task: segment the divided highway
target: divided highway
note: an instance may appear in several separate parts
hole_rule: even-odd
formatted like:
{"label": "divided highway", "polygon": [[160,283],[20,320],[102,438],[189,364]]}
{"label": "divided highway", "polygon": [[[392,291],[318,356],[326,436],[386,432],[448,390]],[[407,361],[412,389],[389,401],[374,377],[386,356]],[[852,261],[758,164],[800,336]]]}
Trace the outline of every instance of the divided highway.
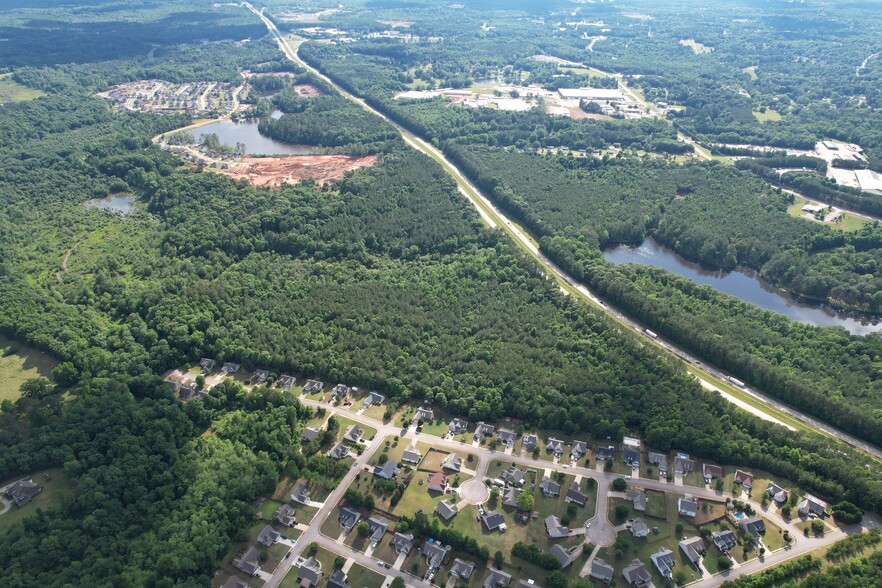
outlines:
{"label": "divided highway", "polygon": [[491,228],[498,228],[506,232],[518,246],[536,260],[548,276],[556,281],[564,293],[589,301],[643,339],[645,343],[667,351],[688,364],[688,370],[706,389],[719,392],[726,398],[759,417],[792,429],[812,429],[842,441],[877,459],[882,459],[882,451],[872,445],[852,436],[748,387],[739,387],[729,384],[726,373],[703,363],[671,343],[648,334],[643,327],[620,312],[604,304],[599,298],[557,266],[540,251],[537,243],[529,234],[508,218],[454,165],[447,159],[441,151],[367,104],[364,100],[346,91],[321,72],[301,59],[271,20],[246,1],[243,6],[255,13],[265,24],[287,57],[301,67],[320,78],[333,87],[342,95],[396,128],[407,144],[436,161],[457,183],[461,193],[467,197],[477,209],[484,222]]}

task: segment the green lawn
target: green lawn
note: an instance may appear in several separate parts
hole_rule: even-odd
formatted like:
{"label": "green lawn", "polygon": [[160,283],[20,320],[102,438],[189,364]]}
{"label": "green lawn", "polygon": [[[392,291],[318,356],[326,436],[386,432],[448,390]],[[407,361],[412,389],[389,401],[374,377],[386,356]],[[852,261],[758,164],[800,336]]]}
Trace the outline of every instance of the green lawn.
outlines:
{"label": "green lawn", "polygon": [[338,414],[334,416],[340,425],[337,433],[336,440],[338,442],[342,440],[347,428],[351,425],[356,425],[363,429],[363,438],[367,440],[373,439],[377,432],[374,428],[358,423],[355,421],[344,416]]}
{"label": "green lawn", "polygon": [[27,379],[38,377],[51,377],[51,373],[58,361],[36,349],[4,337],[0,334],[0,400],[16,400],[20,395],[20,387]]}
{"label": "green lawn", "polygon": [[12,80],[9,73],[0,77],[0,104],[32,100],[44,95],[42,91],[26,87]]}
{"label": "green lawn", "polygon": [[[5,532],[8,528],[31,514],[35,514],[38,509],[46,510],[61,505],[70,492],[70,483],[60,468],[47,469],[32,473],[33,480],[43,488],[42,492],[35,497],[31,502],[21,507],[13,505],[9,511],[0,516],[0,532]],[[25,476],[17,476],[17,477],[3,481],[0,486],[4,486]],[[50,480],[44,479],[47,472],[50,476]]]}
{"label": "green lawn", "polygon": [[753,115],[760,123],[764,123],[770,121],[779,121],[783,119],[782,115],[778,112],[772,109],[767,108],[765,112],[757,111],[753,111]]}
{"label": "green lawn", "polygon": [[355,562],[349,570],[347,575],[348,581],[347,583],[354,588],[381,588],[385,580],[385,576],[379,574],[360,565]]}

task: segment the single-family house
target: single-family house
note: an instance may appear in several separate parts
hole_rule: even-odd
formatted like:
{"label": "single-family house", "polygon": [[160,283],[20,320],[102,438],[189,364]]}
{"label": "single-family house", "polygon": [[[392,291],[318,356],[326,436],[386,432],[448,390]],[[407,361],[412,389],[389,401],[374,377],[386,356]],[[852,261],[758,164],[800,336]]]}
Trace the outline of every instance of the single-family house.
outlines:
{"label": "single-family house", "polygon": [[532,451],[538,444],[538,439],[537,435],[533,434],[528,434],[523,436],[522,441],[522,448],[526,450]]}
{"label": "single-family house", "polygon": [[695,461],[686,457],[678,455],[674,461],[674,466],[675,472],[679,474],[684,475],[691,473],[695,470]]}
{"label": "single-family house", "polygon": [[667,474],[667,456],[663,454],[655,452],[648,452],[647,458],[649,463],[658,467],[660,474],[663,476]]}
{"label": "single-family house", "polygon": [[345,573],[342,569],[338,569],[332,573],[328,580],[327,588],[351,588],[347,582],[347,578]]}
{"label": "single-family house", "polygon": [[544,476],[540,484],[540,488],[544,495],[548,497],[556,497],[560,495],[561,485],[550,478]]}
{"label": "single-family house", "polygon": [[588,453],[587,442],[575,440],[572,445],[571,450],[571,459],[575,461],[580,459]]}
{"label": "single-family house", "polygon": [[498,530],[503,533],[507,527],[502,514],[496,511],[485,511],[481,516],[482,521],[488,531],[493,531]]}
{"label": "single-family house", "polygon": [[377,405],[383,405],[385,401],[385,396],[374,391],[370,391],[365,400],[365,407]]}
{"label": "single-family house", "polygon": [[257,538],[257,542],[267,547],[271,546],[277,542],[282,535],[274,529],[270,525],[266,525],[259,534]]}
{"label": "single-family house", "polygon": [[191,384],[187,384],[182,386],[179,390],[179,395],[180,399],[186,401],[195,398],[198,394],[196,388]]}
{"label": "single-family house", "polygon": [[499,429],[497,433],[497,440],[508,447],[512,447],[516,440],[517,434],[513,431],[505,429]]}
{"label": "single-family house", "polygon": [[644,521],[640,518],[635,518],[631,524],[631,532],[633,537],[638,538],[645,537],[649,535],[649,528]]}
{"label": "single-family house", "polygon": [[485,437],[492,436],[496,428],[492,425],[482,422],[477,423],[475,433],[475,438],[479,440]]}
{"label": "single-family house", "polygon": [[512,579],[510,575],[497,569],[491,569],[483,584],[483,588],[503,588],[509,586]]}
{"label": "single-family house", "polygon": [[564,445],[563,441],[555,438],[551,437],[547,439],[546,450],[548,453],[552,453],[559,458],[563,453]]}
{"label": "single-family house", "polygon": [[11,484],[4,490],[4,494],[10,498],[16,506],[21,507],[27,504],[35,497],[42,492],[42,487],[35,483],[31,476],[17,481]]}
{"label": "single-family house", "polygon": [[221,374],[222,375],[239,373],[242,365],[230,362],[225,362],[222,367]]}
{"label": "single-family house", "polygon": [[235,576],[230,576],[221,586],[221,588],[249,588],[249,584],[248,584],[239,578]]}
{"label": "single-family house", "polygon": [[549,551],[552,556],[555,557],[560,564],[561,569],[567,568],[577,556],[582,546],[577,545],[570,549],[565,548],[559,544],[553,544]]}
{"label": "single-family house", "polygon": [[288,504],[283,504],[273,512],[273,517],[278,523],[288,527],[292,527],[296,524],[295,509]]}
{"label": "single-family house", "polygon": [[435,473],[428,479],[428,490],[431,492],[441,493],[445,493],[448,485],[447,477],[443,474],[439,473]]}
{"label": "single-family house", "polygon": [[423,544],[422,551],[424,557],[425,557],[428,568],[427,577],[435,572],[443,563],[452,548],[448,545],[443,545],[430,539]]}
{"label": "single-family house", "polygon": [[332,390],[331,401],[338,400],[342,400],[349,396],[351,390],[350,387],[343,384],[337,384]]}
{"label": "single-family house", "polygon": [[468,421],[458,418],[454,418],[451,422],[448,429],[450,435],[454,435],[466,433],[469,425]]}
{"label": "single-family house", "polygon": [[215,368],[216,362],[214,359],[206,358],[201,358],[199,364],[203,372],[208,372]]}
{"label": "single-family house", "polygon": [[353,443],[359,443],[365,430],[354,424],[353,425],[349,425],[345,431],[343,439],[348,442]]}
{"label": "single-family house", "polygon": [[436,506],[433,512],[443,520],[448,521],[454,517],[459,511],[458,505],[449,503],[445,500],[440,500]]}
{"label": "single-family house", "polygon": [[770,482],[767,487],[766,492],[774,501],[776,504],[780,505],[787,501],[788,497],[788,492],[773,482]]}
{"label": "single-family house", "polygon": [[571,502],[583,506],[587,503],[587,495],[581,491],[578,481],[573,481],[569,487],[565,497],[565,502],[569,503]]}
{"label": "single-family house", "polygon": [[518,469],[516,466],[512,465],[500,474],[500,479],[510,485],[517,486],[521,486],[525,480],[526,474],[524,471]]}
{"label": "single-family house", "polygon": [[740,520],[741,527],[747,532],[758,538],[766,533],[766,528],[763,519],[758,516]]}
{"label": "single-family house", "polygon": [[277,383],[284,391],[289,391],[295,383],[295,377],[287,374],[283,374],[279,376]]}
{"label": "single-family house", "polygon": [[388,460],[381,465],[375,466],[373,472],[375,476],[385,480],[395,479],[400,472],[400,469],[396,463],[392,460]]}
{"label": "single-family house", "polygon": [[658,551],[653,554],[649,557],[662,576],[669,579],[673,577],[673,566],[675,565],[676,557],[674,552],[664,547],[660,547]]}
{"label": "single-family house", "polygon": [[614,575],[614,567],[610,565],[602,559],[596,557],[593,562],[589,573],[590,577],[598,580],[604,583],[608,584],[612,582]]}
{"label": "single-family house", "polygon": [[317,393],[321,391],[324,387],[324,383],[320,381],[316,380],[308,380],[303,389],[303,392],[307,394]]}
{"label": "single-family house", "polygon": [[734,478],[734,483],[739,485],[745,490],[749,492],[752,488],[753,478],[753,474],[750,472],[743,471],[739,469],[736,472]]}
{"label": "single-family house", "polygon": [[802,516],[807,516],[814,515],[819,517],[825,515],[827,508],[827,503],[810,494],[805,494],[802,500],[798,505],[798,513]]}
{"label": "single-family house", "polygon": [[343,506],[338,517],[338,521],[341,527],[346,531],[351,531],[359,521],[362,515],[356,510]]}
{"label": "single-family house", "polygon": [[698,512],[698,500],[694,498],[680,497],[678,500],[678,512],[681,516],[690,517],[695,517]]}
{"label": "single-family house", "polygon": [[301,565],[299,569],[297,579],[302,588],[314,588],[320,583],[323,576],[322,564],[312,556],[305,561]]}
{"label": "single-family house", "polygon": [[260,553],[256,547],[250,547],[240,558],[233,560],[233,566],[245,573],[249,575],[256,576],[260,570],[258,560]]}
{"label": "single-family house", "polygon": [[520,579],[516,587],[517,588],[540,588],[533,579]]}
{"label": "single-family house", "polygon": [[475,564],[470,561],[457,558],[454,561],[450,571],[450,576],[454,578],[465,580],[470,578],[474,570]]}
{"label": "single-family house", "polygon": [[442,469],[453,472],[457,472],[461,471],[463,461],[461,457],[453,453],[449,453],[442,463]]}
{"label": "single-family house", "polygon": [[622,574],[628,586],[643,586],[649,584],[651,580],[651,575],[645,564],[638,559],[634,559],[623,569]]}
{"label": "single-family house", "polygon": [[328,452],[328,456],[334,459],[343,459],[349,455],[349,450],[347,446],[342,443],[338,443]]}
{"label": "single-family house", "polygon": [[307,443],[313,440],[319,436],[320,430],[316,428],[310,427],[306,427],[303,431],[301,438],[302,441]]}
{"label": "single-family house", "polygon": [[681,540],[679,543],[680,548],[687,560],[689,560],[696,568],[701,569],[700,567],[701,559],[706,552],[706,547],[704,541],[700,536],[697,536]]}
{"label": "single-family house", "polygon": [[389,521],[384,518],[376,518],[372,517],[368,520],[371,542],[373,546],[377,545],[388,530]]}
{"label": "single-family house", "polygon": [[706,483],[710,483],[714,478],[723,478],[723,469],[721,466],[704,463],[702,467],[703,471],[704,478]]}
{"label": "single-family house", "polygon": [[639,466],[640,462],[640,448],[626,445],[623,445],[623,461],[627,464],[633,466]]}
{"label": "single-family house", "polygon": [[428,408],[421,407],[416,410],[414,420],[426,422],[430,422],[434,420],[434,414],[433,410]]}
{"label": "single-family house", "polygon": [[716,547],[723,553],[731,551],[737,543],[737,537],[733,531],[727,529],[722,531],[712,532],[712,539]]}
{"label": "single-family house", "polygon": [[300,483],[291,494],[291,500],[302,505],[306,505],[309,501],[310,489],[305,485]]}
{"label": "single-family house", "polygon": [[546,532],[550,538],[559,538],[568,537],[570,532],[569,528],[563,525],[558,517],[554,515],[550,515],[544,520]]}
{"label": "single-family house", "polygon": [[420,452],[414,444],[410,444],[404,451],[402,455],[402,461],[406,463],[417,464],[421,461],[422,457]]}
{"label": "single-family house", "polygon": [[646,511],[647,497],[643,490],[628,490],[626,493],[626,499],[632,502],[634,510],[641,512]]}
{"label": "single-family house", "polygon": [[413,534],[404,534],[397,532],[393,535],[391,543],[397,554],[407,554],[412,550],[414,537]]}
{"label": "single-family house", "polygon": [[611,445],[609,446],[597,446],[595,452],[597,457],[597,461],[602,462],[608,459],[614,459],[615,453],[615,447]]}
{"label": "single-family house", "polygon": [[261,384],[265,382],[269,378],[270,372],[264,369],[257,369],[254,374],[254,379],[256,384]]}
{"label": "single-family house", "polygon": [[504,490],[503,496],[503,506],[514,508],[517,508],[518,504],[518,498],[521,492],[520,488],[509,487]]}

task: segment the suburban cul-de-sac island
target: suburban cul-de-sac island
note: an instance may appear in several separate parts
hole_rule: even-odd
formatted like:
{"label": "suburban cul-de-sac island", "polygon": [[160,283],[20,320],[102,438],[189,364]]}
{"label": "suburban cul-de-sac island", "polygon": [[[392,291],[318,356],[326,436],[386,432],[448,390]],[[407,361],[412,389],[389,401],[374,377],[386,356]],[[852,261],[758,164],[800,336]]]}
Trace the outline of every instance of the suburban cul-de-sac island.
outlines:
{"label": "suburban cul-de-sac island", "polygon": [[882,583],[882,2],[717,0],[17,0],[0,9],[0,588],[665,588],[872,588]]}

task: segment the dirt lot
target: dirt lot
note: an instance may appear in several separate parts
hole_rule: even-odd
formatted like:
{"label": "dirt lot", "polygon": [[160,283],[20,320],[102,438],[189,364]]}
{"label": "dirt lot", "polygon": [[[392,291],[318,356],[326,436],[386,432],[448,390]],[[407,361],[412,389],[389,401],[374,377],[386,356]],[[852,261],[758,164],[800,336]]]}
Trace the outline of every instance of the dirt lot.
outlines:
{"label": "dirt lot", "polygon": [[303,179],[311,179],[320,183],[335,179],[341,179],[347,171],[375,165],[378,156],[320,155],[295,156],[266,158],[246,157],[234,168],[221,172],[235,179],[246,179],[256,186],[278,188],[285,183],[295,183]]}
{"label": "dirt lot", "polygon": [[316,97],[321,95],[321,93],[318,89],[311,85],[307,84],[302,84],[293,86],[293,90],[301,97]]}

